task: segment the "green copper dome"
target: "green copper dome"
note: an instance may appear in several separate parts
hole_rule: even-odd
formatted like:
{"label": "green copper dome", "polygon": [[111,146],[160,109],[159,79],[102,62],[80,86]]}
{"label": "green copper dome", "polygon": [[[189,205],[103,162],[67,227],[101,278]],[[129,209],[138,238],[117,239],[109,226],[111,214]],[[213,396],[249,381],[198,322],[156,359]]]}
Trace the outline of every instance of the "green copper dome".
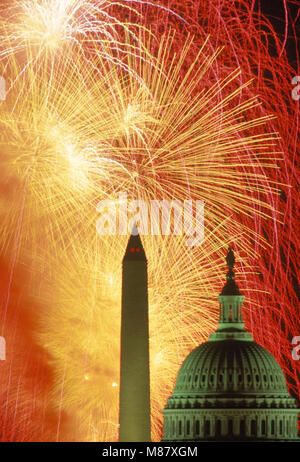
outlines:
{"label": "green copper dome", "polygon": [[163,441],[188,441],[231,440],[235,441],[260,440],[276,441],[281,440],[298,440],[297,422],[299,411],[294,400],[290,397],[283,372],[273,356],[264,348],[253,341],[251,334],[244,329],[242,306],[244,298],[241,294],[235,282],[233,268],[235,260],[233,252],[230,248],[226,259],[228,267],[227,281],[219,297],[219,322],[217,331],[212,333],[208,341],[194,349],[187,357],[180,368],[173,394],[169,397],[164,412],[164,432]]}
{"label": "green copper dome", "polygon": [[[191,352],[184,362],[178,374],[174,392],[169,401],[168,406],[172,405],[172,400],[178,397],[190,397],[192,401],[198,398],[203,400],[204,398],[221,401],[224,394],[237,398],[249,397],[259,399],[266,399],[271,403],[276,398],[286,405],[290,402],[295,403],[289,396],[283,372],[273,356],[264,348],[253,341],[227,340],[209,341],[201,345]],[[196,405],[200,404],[199,399]]]}

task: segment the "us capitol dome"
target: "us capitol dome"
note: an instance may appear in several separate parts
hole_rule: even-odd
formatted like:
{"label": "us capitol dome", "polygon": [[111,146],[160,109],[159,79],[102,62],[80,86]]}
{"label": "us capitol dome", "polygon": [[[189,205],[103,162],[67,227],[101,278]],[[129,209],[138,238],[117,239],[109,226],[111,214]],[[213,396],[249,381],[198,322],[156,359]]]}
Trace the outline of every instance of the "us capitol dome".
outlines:
{"label": "us capitol dome", "polygon": [[226,259],[228,268],[227,281],[219,297],[220,307],[220,315],[217,331],[211,334],[208,341],[195,348],[187,357],[179,371],[174,391],[169,398],[163,411],[164,419],[163,436],[162,441],[249,441],[299,441],[297,424],[299,411],[293,398],[289,395],[283,371],[275,359],[265,348],[254,342],[251,334],[244,329],[242,306],[244,298],[235,282],[233,269],[235,260],[233,252],[230,248]]}

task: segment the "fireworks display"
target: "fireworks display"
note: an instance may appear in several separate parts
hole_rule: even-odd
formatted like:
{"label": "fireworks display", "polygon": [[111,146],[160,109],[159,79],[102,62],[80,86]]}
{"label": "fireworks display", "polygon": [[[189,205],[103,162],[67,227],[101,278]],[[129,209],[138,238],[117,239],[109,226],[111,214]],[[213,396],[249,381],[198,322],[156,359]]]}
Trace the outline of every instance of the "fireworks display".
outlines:
{"label": "fireworks display", "polygon": [[217,296],[224,281],[224,255],[229,244],[237,250],[240,290],[246,295],[245,320],[255,339],[272,353],[283,368],[292,394],[300,396],[299,362],[291,360],[291,338],[300,333],[295,276],[298,247],[296,231],[298,209],[296,158],[299,102],[292,101],[290,83],[295,72],[287,60],[284,41],[279,39],[270,22],[246,2],[222,1],[200,2],[161,1],[156,3],[144,1],[18,0],[4,2],[0,9],[1,73],[6,80],[7,98],[1,102],[0,127],[1,200],[0,205],[1,290],[0,333],[7,341],[7,360],[0,363],[0,434],[3,441],[117,441],[118,434],[121,262],[128,236],[102,236],[97,233],[97,204],[103,199],[117,200],[125,191],[129,200],[203,200],[205,204],[205,240],[199,247],[186,247],[186,236],[142,236],[149,264],[151,392],[153,441],[161,440],[162,409],[172,389],[178,369],[187,353],[206,338],[216,325],[218,312]]}

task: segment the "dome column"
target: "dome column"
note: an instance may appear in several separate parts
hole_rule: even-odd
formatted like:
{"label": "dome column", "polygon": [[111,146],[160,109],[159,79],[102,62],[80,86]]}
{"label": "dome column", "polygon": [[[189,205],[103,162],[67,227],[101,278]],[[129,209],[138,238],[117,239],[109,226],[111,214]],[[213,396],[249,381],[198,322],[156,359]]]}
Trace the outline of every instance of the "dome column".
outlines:
{"label": "dome column", "polygon": [[245,435],[246,437],[250,437],[251,432],[250,431],[250,423],[251,417],[248,415],[246,415],[245,420]]}

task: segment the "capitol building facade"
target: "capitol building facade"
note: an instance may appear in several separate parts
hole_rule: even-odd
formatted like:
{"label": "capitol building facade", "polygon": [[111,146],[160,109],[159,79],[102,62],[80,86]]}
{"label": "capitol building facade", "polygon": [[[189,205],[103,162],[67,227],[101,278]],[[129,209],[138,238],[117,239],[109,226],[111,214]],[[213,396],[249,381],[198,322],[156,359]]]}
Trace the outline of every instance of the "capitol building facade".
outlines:
{"label": "capitol building facade", "polygon": [[168,400],[164,410],[163,441],[298,441],[298,418],[299,410],[294,399],[289,395],[283,371],[275,359],[265,348],[254,342],[251,334],[244,329],[242,306],[244,297],[236,284],[233,269],[235,260],[233,252],[230,248],[226,259],[228,267],[227,281],[219,297],[220,307],[219,325],[216,332],[211,335],[208,341],[195,348],[187,357],[179,371],[174,391]]}

